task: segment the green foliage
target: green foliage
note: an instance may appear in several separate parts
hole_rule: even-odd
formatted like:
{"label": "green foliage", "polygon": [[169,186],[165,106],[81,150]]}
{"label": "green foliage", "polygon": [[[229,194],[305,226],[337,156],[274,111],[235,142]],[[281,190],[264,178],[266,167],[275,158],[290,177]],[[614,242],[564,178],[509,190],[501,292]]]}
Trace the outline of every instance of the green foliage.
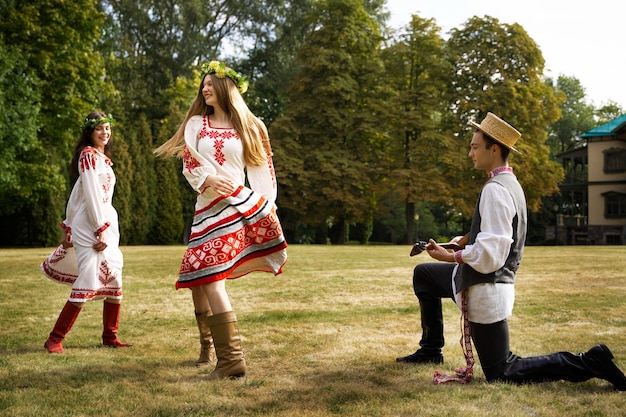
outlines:
{"label": "green foliage", "polygon": [[406,233],[405,243],[410,243],[415,237],[415,205],[421,201],[447,201],[450,197],[446,176],[445,155],[442,151],[458,151],[444,146],[450,140],[441,127],[441,116],[447,111],[446,88],[450,77],[451,67],[446,58],[443,40],[439,33],[440,29],[432,19],[424,19],[414,15],[410,23],[399,35],[397,41],[383,51],[387,77],[395,93],[388,103],[386,117],[389,122],[386,126],[393,139],[390,143],[388,165],[385,169],[390,173],[386,191],[400,190],[400,195],[405,205]]}
{"label": "green foliage", "polygon": [[128,244],[142,244],[147,242],[154,218],[155,207],[157,203],[158,195],[155,180],[154,158],[152,152],[154,148],[151,130],[145,115],[141,114],[137,120],[129,121],[128,126],[131,133],[129,142],[133,157],[133,174],[131,178],[131,187],[132,191],[130,207],[132,220],[128,231],[129,237]]}
{"label": "green foliage", "polygon": [[130,113],[146,113],[149,120],[159,120],[165,117],[166,107],[162,104],[166,101],[163,95],[179,76],[192,76],[192,68],[202,62],[217,59],[229,40],[235,39],[234,44],[240,41],[236,35],[245,36],[250,26],[262,25],[265,17],[260,11],[264,2],[259,0],[242,2],[235,0],[213,0],[208,8],[206,1],[196,0],[175,1],[165,0],[126,0],[114,1],[104,0],[103,4],[110,14],[104,46],[111,52],[107,57],[107,72],[117,86],[124,86],[125,105]]}
{"label": "green foliage", "polygon": [[269,2],[264,13],[265,17],[273,20],[269,25],[256,25],[254,35],[255,42],[246,59],[239,63],[242,72],[250,74],[251,78],[250,88],[246,95],[246,100],[252,112],[264,120],[266,125],[270,126],[276,118],[282,115],[289,101],[287,89],[288,82],[296,76],[298,66],[294,61],[297,49],[302,45],[312,30],[307,18],[315,4],[309,0],[296,0],[287,2]]}
{"label": "green foliage", "polygon": [[[552,89],[542,78],[544,62],[540,49],[519,24],[501,24],[495,17],[471,18],[459,29],[453,29],[447,44],[453,66],[453,78],[450,84],[452,117],[451,125],[458,135],[453,146],[459,149],[467,149],[472,129],[469,121],[481,121],[489,110],[513,125],[523,134],[516,147],[522,152],[523,156],[512,156],[511,162],[526,193],[529,210],[538,210],[542,196],[554,193],[563,175],[562,168],[550,158],[550,150],[546,143],[547,137],[546,129],[559,118],[560,111]],[[484,181],[484,175],[478,175],[468,162],[464,152],[460,152],[455,171],[451,171],[451,183],[455,189],[455,207],[467,217],[471,213],[479,188]]]}
{"label": "green foliage", "polygon": [[[296,58],[299,70],[289,89],[290,104],[283,117],[272,125],[276,154],[282,170],[282,206],[299,214],[305,223],[320,225],[330,220],[344,231],[342,223],[367,222],[376,207],[375,185],[379,176],[376,163],[380,156],[385,138],[376,127],[378,121],[370,115],[383,109],[379,88],[383,67],[378,52],[381,39],[379,26],[367,13],[359,2],[351,0],[331,0],[316,3],[316,9],[310,16],[310,26],[316,28],[298,51]],[[343,231],[337,239],[342,240]]]}
{"label": "green foliage", "polygon": [[[156,193],[152,193],[156,199],[155,213],[150,234],[150,241],[161,244],[172,244],[185,242],[188,237],[186,225],[190,225],[193,217],[195,204],[197,195],[182,174],[182,161],[171,159],[155,160],[155,167]],[[184,117],[184,113],[195,96],[196,89],[200,82],[201,75],[197,72],[193,78],[179,77],[176,81],[165,93],[168,98],[167,114],[156,131],[156,145],[165,142],[176,131]]]}
{"label": "green foliage", "polygon": [[114,163],[113,167],[116,178],[115,192],[113,198],[113,204],[118,214],[118,218],[120,233],[120,245],[127,245],[132,239],[131,233],[132,233],[134,217],[131,206],[133,197],[132,180],[134,176],[134,166],[127,139],[123,136],[124,127],[119,125],[113,128],[112,145],[113,158]]}
{"label": "green foliage", "polygon": [[94,51],[94,46],[99,36],[99,30],[105,15],[96,9],[94,0],[80,0],[72,2],[62,2],[47,0],[35,0],[27,2],[15,2],[3,12],[0,18],[0,26],[5,34],[5,42],[18,48],[37,80],[36,86],[41,98],[41,109],[39,117],[41,128],[38,139],[63,157],[68,157],[73,147],[75,132],[71,127],[79,127],[86,114],[97,108],[101,96],[109,92],[110,87],[103,81],[105,75],[103,61],[100,55]]}
{"label": "green foliage", "polygon": [[548,142],[554,155],[580,146],[585,142],[581,140],[580,135],[593,128],[596,124],[594,120],[594,107],[585,101],[585,91],[579,80],[574,77],[568,77],[561,74],[557,79],[555,84],[553,80],[548,79],[547,82],[553,89],[560,102],[559,106],[561,113],[560,118],[550,126],[550,129]]}
{"label": "green foliage", "polygon": [[46,0],[34,0],[27,2],[4,2],[0,16],[0,81],[2,88],[0,99],[9,111],[4,114],[0,134],[0,164],[2,168],[0,200],[3,204],[0,214],[5,217],[18,212],[18,218],[3,217],[0,222],[9,224],[13,232],[10,236],[12,244],[45,244],[57,240],[57,225],[63,216],[66,193],[65,167],[68,163],[80,124],[87,113],[98,108],[99,98],[111,92],[104,79],[104,67],[102,59],[94,49],[104,15],[97,10],[93,1],[62,2]]}
{"label": "green foliage", "polygon": [[[5,110],[0,113],[0,214],[5,215],[14,213],[22,208],[22,202],[26,199],[32,199],[32,185],[24,182],[21,172],[30,172],[31,176],[36,173],[36,169],[31,169],[41,157],[42,151],[41,146],[37,139],[37,132],[40,126],[37,122],[40,105],[31,103],[39,103],[39,92],[33,88],[35,75],[28,68],[27,64],[16,48],[4,44],[0,37],[0,107]],[[42,176],[39,180],[45,181],[46,177]]]}
{"label": "green foliage", "polygon": [[626,109],[618,103],[613,101],[606,102],[608,103],[603,103],[600,107],[595,110],[595,113],[597,121],[597,126],[608,122],[626,113]]}
{"label": "green foliage", "polygon": [[156,180],[159,192],[156,195],[155,219],[151,234],[150,241],[156,244],[179,244],[183,242],[184,224],[182,213],[182,204],[180,188],[177,179],[177,175],[181,169],[177,160],[170,158],[169,159],[157,161],[155,167]]}
{"label": "green foliage", "polygon": [[[252,110],[264,120],[270,129],[279,189],[277,205],[288,239],[322,242],[348,240],[348,230],[358,240],[408,241],[415,235],[415,215],[428,202],[437,230],[454,232],[469,215],[484,177],[473,170],[465,155],[470,132],[468,121],[481,119],[488,110],[497,113],[522,131],[521,155],[510,160],[527,191],[530,208],[536,211],[543,195],[553,193],[562,173],[550,159],[560,143],[577,144],[571,137],[588,127],[590,106],[584,102],[584,89],[575,78],[561,77],[555,82],[542,79],[544,60],[538,47],[520,25],[503,25],[492,17],[471,18],[444,41],[434,20],[413,16],[409,24],[394,34],[383,26],[388,18],[383,0],[254,1],[218,0],[214,2],[154,0],[59,1],[35,0],[27,2],[3,1],[0,19],[0,128],[0,225],[5,245],[40,245],[59,241],[58,226],[69,190],[66,170],[84,115],[95,109],[116,115],[114,165],[118,181],[114,203],[119,212],[123,244],[180,242],[181,224],[190,223],[195,196],[174,162],[153,161],[152,149],[174,134],[198,88],[200,64],[220,58],[251,81],[245,98]],[[618,103],[608,103],[592,112],[596,125],[623,113]]]}

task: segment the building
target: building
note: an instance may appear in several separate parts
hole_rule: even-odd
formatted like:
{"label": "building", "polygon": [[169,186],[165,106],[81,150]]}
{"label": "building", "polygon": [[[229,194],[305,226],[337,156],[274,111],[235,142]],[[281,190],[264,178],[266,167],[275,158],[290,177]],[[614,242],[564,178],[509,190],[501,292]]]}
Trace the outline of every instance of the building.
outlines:
{"label": "building", "polygon": [[555,204],[556,220],[555,230],[557,244],[579,244],[622,245],[626,243],[626,113],[581,135],[587,145],[556,155],[565,170],[565,178],[559,186],[561,193],[560,204]]}

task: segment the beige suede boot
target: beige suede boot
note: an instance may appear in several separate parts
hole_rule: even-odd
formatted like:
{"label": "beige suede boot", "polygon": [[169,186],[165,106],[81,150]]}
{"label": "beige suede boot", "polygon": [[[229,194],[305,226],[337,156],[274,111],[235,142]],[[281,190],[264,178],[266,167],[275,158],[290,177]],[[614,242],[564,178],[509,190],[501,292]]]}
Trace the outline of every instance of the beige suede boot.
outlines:
{"label": "beige suede boot", "polygon": [[210,316],[208,319],[215,347],[217,359],[217,364],[215,369],[208,377],[209,380],[215,380],[227,378],[236,379],[245,376],[246,369],[246,365],[241,345],[241,339],[239,334],[236,315],[231,311]]}
{"label": "beige suede boot", "polygon": [[215,362],[216,358],[211,331],[209,324],[209,318],[211,315],[211,311],[195,314],[200,335],[200,346],[201,346],[199,358],[195,363],[196,368],[197,367],[207,366]]}

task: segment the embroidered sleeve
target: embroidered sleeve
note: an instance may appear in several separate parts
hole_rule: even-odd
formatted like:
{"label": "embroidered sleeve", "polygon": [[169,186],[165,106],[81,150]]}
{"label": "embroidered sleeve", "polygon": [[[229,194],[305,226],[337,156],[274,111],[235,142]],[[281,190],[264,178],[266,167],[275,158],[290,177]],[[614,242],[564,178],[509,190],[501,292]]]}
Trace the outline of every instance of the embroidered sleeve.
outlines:
{"label": "embroidered sleeve", "polygon": [[183,174],[193,189],[197,192],[202,192],[203,185],[208,175],[216,175],[216,171],[214,167],[209,164],[207,160],[200,155],[198,151],[198,137],[202,124],[202,116],[193,116],[187,123],[185,129],[185,147],[183,157]]}
{"label": "embroidered sleeve", "polygon": [[110,222],[106,222],[104,225],[97,230],[96,231],[94,234],[95,236],[96,237],[100,235],[109,227],[110,227]]}
{"label": "embroidered sleeve", "polygon": [[63,223],[62,221],[59,226],[63,229],[70,232],[71,234],[71,227],[66,224],[64,219]]}
{"label": "embroidered sleeve", "polygon": [[183,161],[184,167],[187,172],[191,172],[195,169],[201,166],[200,162],[199,162],[191,153],[188,147],[186,146],[185,145],[183,157]]}

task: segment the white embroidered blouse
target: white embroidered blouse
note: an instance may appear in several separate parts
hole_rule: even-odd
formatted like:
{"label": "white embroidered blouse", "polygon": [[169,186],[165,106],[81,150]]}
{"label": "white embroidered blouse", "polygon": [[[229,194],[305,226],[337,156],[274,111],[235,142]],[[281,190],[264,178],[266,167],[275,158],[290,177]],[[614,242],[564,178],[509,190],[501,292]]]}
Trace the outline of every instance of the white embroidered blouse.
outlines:
{"label": "white embroidered blouse", "polygon": [[230,179],[236,185],[246,185],[246,176],[251,189],[265,197],[271,205],[275,204],[277,188],[274,170],[271,156],[267,154],[267,163],[259,166],[246,166],[243,156],[243,145],[238,133],[233,128],[218,128],[210,126],[210,116],[201,116],[197,115],[190,118],[185,127],[185,150],[183,160],[183,173],[192,188],[200,194],[212,199],[219,195],[209,188],[202,189],[203,184],[208,175],[219,175]]}

